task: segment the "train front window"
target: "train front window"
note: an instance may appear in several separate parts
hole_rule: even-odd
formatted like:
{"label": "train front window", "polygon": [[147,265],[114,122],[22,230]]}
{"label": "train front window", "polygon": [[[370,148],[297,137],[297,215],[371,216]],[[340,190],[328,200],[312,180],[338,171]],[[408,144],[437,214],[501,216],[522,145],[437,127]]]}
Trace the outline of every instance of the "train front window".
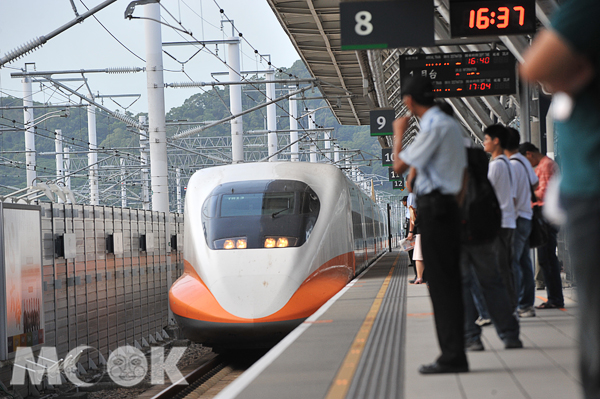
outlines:
{"label": "train front window", "polygon": [[[302,246],[311,234],[319,214],[320,204],[318,196],[308,185],[302,182],[289,180],[275,180],[273,181],[256,181],[228,183],[215,188],[203,205],[202,219],[207,243],[211,249],[224,249],[281,248]],[[237,245],[240,236],[244,238],[243,246]]]}
{"label": "train front window", "polygon": [[222,195],[221,199],[220,216],[225,217],[252,216],[267,215],[279,215],[292,214],[294,210],[295,198],[295,193],[279,192],[281,193],[258,193],[230,194]]}

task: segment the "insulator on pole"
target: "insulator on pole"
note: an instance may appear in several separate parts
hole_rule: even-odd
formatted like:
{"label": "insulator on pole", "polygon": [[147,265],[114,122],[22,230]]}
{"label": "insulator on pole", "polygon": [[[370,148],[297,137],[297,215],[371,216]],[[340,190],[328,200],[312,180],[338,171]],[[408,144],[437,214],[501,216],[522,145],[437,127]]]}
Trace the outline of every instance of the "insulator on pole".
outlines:
{"label": "insulator on pole", "polygon": [[42,46],[47,40],[44,35],[39,37],[25,44],[18,47],[17,48],[6,53],[4,57],[0,59],[0,66],[12,62],[25,55],[32,51],[38,47]]}
{"label": "insulator on pole", "polygon": [[173,83],[165,84],[165,87],[176,88],[185,88],[202,87],[207,85],[206,83],[202,82],[191,82],[187,81],[189,82],[177,82]]}
{"label": "insulator on pole", "polygon": [[111,112],[111,115],[115,118],[122,121],[123,122],[131,125],[134,126],[140,127],[140,129],[144,129],[143,128],[139,123],[139,122],[132,118],[117,112]]}
{"label": "insulator on pole", "polygon": [[106,72],[110,74],[133,73],[140,72],[144,70],[144,68],[138,67],[112,67],[106,69]]}

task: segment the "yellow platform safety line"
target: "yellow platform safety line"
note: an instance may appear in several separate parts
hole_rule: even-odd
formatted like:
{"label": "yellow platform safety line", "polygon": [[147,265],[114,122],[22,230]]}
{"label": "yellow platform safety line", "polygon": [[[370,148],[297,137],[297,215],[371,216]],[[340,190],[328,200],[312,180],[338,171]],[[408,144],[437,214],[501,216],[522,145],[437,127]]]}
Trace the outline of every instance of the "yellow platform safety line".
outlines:
{"label": "yellow platform safety line", "polygon": [[370,333],[386,292],[389,286],[391,278],[399,258],[400,254],[398,254],[387,277],[384,281],[370,309],[345,358],[325,398],[328,399],[341,399],[345,398],[363,352]]}

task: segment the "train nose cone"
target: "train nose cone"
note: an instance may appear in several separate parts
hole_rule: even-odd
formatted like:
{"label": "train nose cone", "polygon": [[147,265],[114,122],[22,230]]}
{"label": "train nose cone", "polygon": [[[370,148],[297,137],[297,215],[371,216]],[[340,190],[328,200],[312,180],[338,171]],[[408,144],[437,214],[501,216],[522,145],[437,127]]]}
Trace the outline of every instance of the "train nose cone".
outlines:
{"label": "train nose cone", "polygon": [[300,284],[289,277],[284,275],[255,275],[251,276],[230,276],[220,278],[214,282],[212,291],[218,301],[225,310],[236,316],[249,319],[255,319],[268,316],[278,311],[286,304]]}

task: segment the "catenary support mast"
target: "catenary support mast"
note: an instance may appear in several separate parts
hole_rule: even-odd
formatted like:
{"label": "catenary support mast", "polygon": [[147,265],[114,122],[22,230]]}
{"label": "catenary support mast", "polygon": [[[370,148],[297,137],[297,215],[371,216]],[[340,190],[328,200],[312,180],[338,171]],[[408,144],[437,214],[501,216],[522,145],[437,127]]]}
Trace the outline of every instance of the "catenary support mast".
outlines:
{"label": "catenary support mast", "polygon": [[[28,77],[24,77],[22,81],[23,85],[23,97],[25,137],[26,180],[26,186],[35,186],[36,184],[35,180],[37,176],[36,167],[35,137],[34,117],[32,91],[32,79]],[[27,72],[27,63],[25,66],[25,72]]]}
{"label": "catenary support mast", "polygon": [[[268,155],[270,156],[269,161],[274,162],[278,160],[278,158],[276,154],[278,145],[277,140],[277,127],[276,104],[274,103],[267,106],[267,130],[269,131],[268,136]],[[267,83],[266,88],[267,102],[276,99],[275,83]],[[273,82],[275,77],[274,71],[267,73],[267,81]]]}
{"label": "catenary support mast", "polygon": [[[290,138],[290,142],[293,143],[290,150],[291,154],[291,162],[299,162],[299,155],[298,134],[298,109],[297,104],[296,95],[289,98],[289,106],[290,110],[289,112]],[[290,93],[297,90],[297,86],[290,87]]]}
{"label": "catenary support mast", "polygon": [[[150,162],[152,197],[152,211],[165,212],[165,241],[159,243],[159,250],[165,245],[168,253],[170,253],[170,220],[167,151],[164,90],[161,26],[157,21],[161,20],[159,3],[152,3],[144,6],[146,43],[146,68],[147,78],[149,126],[148,130],[150,153]],[[166,256],[167,280],[167,288],[172,285],[171,256]],[[168,324],[174,323],[174,317],[169,307]]]}
{"label": "catenary support mast", "polygon": [[96,126],[96,109],[93,105],[89,105],[87,109],[88,123],[88,137],[89,145],[88,162],[89,170],[88,172],[90,192],[90,205],[99,205],[99,192],[98,169],[97,139]]}
{"label": "catenary support mast", "polygon": [[[230,121],[231,129],[232,151],[232,163],[239,163],[244,161],[243,138],[243,121],[242,117],[238,117]],[[240,71],[240,55],[239,40],[233,37],[229,39],[237,42],[227,43],[228,51],[229,81],[238,82],[241,80]],[[229,87],[230,93],[230,110],[232,115],[236,115],[242,112],[242,85],[233,85]]]}

